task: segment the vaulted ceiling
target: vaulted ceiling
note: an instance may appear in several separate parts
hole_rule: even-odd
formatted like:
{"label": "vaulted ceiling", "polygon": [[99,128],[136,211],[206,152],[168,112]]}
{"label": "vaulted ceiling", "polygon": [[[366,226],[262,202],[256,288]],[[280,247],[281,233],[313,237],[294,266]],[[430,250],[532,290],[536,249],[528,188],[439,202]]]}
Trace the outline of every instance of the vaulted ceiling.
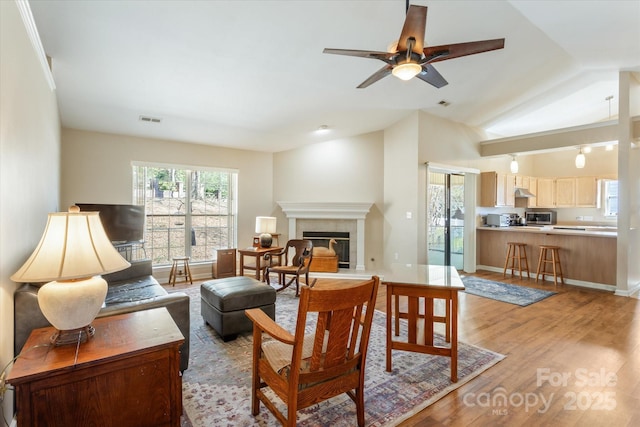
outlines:
{"label": "vaulted ceiling", "polygon": [[[417,79],[405,82],[389,76],[363,90],[355,87],[384,64],[376,60],[323,54],[324,47],[384,51],[399,36],[405,17],[405,0],[379,1],[30,1],[30,5],[45,51],[50,56],[63,126],[75,128],[255,150],[275,152],[330,139],[341,138],[383,129],[418,110],[481,129],[494,136],[511,136],[602,121],[617,116],[618,74],[620,70],[640,71],[640,0],[536,1],[411,1],[427,7],[426,45],[437,45],[505,37],[505,49],[434,63],[449,84],[439,90]],[[331,131],[323,136],[313,131],[325,124]],[[159,123],[140,120],[141,116],[160,119]]]}

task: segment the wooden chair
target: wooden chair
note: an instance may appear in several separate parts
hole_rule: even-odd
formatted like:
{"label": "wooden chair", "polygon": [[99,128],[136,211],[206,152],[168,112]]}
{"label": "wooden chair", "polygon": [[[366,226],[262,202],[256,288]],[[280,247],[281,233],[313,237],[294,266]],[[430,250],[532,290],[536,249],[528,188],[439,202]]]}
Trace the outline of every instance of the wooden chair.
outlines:
{"label": "wooden chair", "polygon": [[[295,333],[292,334],[277,324],[260,309],[251,309],[244,311],[253,324],[253,354],[252,415],[258,415],[261,401],[284,426],[295,426],[297,411],[338,395],[345,393],[355,402],[358,426],[364,426],[364,395],[365,363],[372,321],[379,282],[379,278],[375,276],[370,280],[354,284],[343,283],[311,287],[304,286],[301,291]],[[287,406],[286,417],[267,396],[262,389],[268,386]],[[305,331],[309,313],[317,313],[315,327],[309,332]],[[263,333],[275,339],[263,341]]]}
{"label": "wooden chair", "polygon": [[[278,273],[280,287],[275,290],[280,291],[288,287],[294,282],[296,286],[296,296],[299,296],[299,280],[301,275],[305,275],[305,283],[309,286],[309,267],[312,261],[313,244],[312,241],[304,239],[293,239],[288,241],[282,251],[265,254],[264,259],[270,263],[265,270],[265,280],[267,284],[271,285],[270,278],[270,273]],[[274,265],[274,258],[281,259],[280,265]],[[295,251],[293,257],[289,259],[290,248]],[[291,279],[287,282],[287,275],[292,275]]]}

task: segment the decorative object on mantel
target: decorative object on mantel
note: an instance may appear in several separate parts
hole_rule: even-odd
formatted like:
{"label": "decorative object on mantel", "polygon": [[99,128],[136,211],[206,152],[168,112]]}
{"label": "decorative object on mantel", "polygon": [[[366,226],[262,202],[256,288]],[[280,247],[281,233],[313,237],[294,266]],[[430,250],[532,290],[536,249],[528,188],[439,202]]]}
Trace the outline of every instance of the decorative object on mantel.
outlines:
{"label": "decorative object on mantel", "polygon": [[39,289],[38,302],[44,316],[59,331],[50,338],[54,345],[74,344],[85,341],[94,335],[94,329],[91,325],[103,304],[107,293],[107,283],[100,275],[123,270],[131,265],[117,251],[105,233],[98,212],[81,212],[77,206],[70,206],[69,212],[51,213],[39,244],[25,263],[10,279],[16,282],[29,283],[48,282]]}
{"label": "decorative object on mantel", "polygon": [[260,233],[260,247],[265,248],[271,247],[272,241],[272,234],[276,232],[276,217],[257,216],[256,219],[255,233]]}

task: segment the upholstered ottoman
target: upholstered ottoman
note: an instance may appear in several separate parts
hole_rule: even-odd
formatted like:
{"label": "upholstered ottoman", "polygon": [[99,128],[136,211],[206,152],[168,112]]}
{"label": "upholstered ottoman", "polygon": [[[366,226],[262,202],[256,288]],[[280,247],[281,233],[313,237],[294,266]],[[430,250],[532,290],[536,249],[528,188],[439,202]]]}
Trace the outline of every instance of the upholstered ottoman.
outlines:
{"label": "upholstered ottoman", "polygon": [[237,334],[252,331],[253,325],[244,313],[245,309],[254,308],[260,308],[273,319],[275,319],[275,310],[276,290],[270,286],[251,277],[244,276],[231,277],[207,281],[201,285],[201,313],[204,320],[226,341],[236,338]]}

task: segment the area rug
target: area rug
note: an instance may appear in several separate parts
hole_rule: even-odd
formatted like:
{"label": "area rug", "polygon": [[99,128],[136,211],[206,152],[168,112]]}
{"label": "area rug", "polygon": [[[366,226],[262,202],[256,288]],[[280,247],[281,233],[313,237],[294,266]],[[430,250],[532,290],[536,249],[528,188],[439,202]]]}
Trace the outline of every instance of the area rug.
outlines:
{"label": "area rug", "polygon": [[[183,427],[238,426],[279,426],[275,418],[262,404],[259,416],[252,416],[250,408],[252,333],[240,335],[235,341],[223,342],[211,327],[204,323],[200,314],[199,286],[195,285],[187,290],[191,300],[191,342],[189,367],[183,374]],[[465,343],[459,343],[459,379],[457,383],[450,382],[450,358],[397,351],[393,355],[393,372],[385,372],[386,316],[383,312],[375,311],[366,369],[367,377],[365,388],[366,426],[393,426],[423,409],[453,390],[468,382],[503,359],[503,355]],[[353,426],[356,420],[355,405],[348,396],[342,395],[298,412],[298,426]],[[277,294],[276,311],[276,321],[290,331],[294,330],[298,301],[293,292],[288,289]],[[444,345],[443,337],[436,337],[440,345]]]}
{"label": "area rug", "polygon": [[465,286],[466,293],[508,303],[515,304],[521,306],[527,306],[556,294],[556,292],[543,290],[493,281],[471,276],[462,276],[461,278]]}

